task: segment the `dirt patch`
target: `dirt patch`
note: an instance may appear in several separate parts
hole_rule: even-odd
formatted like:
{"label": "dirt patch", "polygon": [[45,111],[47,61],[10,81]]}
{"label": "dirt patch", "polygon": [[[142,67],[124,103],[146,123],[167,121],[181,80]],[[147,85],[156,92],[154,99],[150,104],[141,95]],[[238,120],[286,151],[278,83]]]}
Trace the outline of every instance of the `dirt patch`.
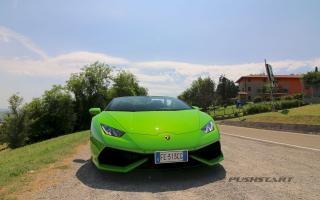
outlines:
{"label": "dirt patch", "polygon": [[74,155],[76,155],[85,150],[83,149],[87,150],[88,144],[89,143],[85,143],[80,145],[75,148],[73,153],[69,156],[66,158],[62,160],[52,164],[45,168],[41,169],[37,171],[30,171],[27,176],[28,181],[29,183],[21,188],[19,188],[19,191],[12,194],[12,196],[17,198],[18,199],[33,199],[32,194],[40,192],[45,189],[56,184],[60,183],[65,180],[65,176],[63,175],[67,170],[71,168],[70,165],[72,164]]}

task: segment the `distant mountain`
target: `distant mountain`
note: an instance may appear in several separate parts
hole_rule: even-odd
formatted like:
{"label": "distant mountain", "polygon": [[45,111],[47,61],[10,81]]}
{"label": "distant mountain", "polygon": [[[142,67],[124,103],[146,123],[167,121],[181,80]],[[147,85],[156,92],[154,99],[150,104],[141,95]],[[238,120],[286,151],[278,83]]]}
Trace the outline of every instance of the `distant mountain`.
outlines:
{"label": "distant mountain", "polygon": [[10,112],[9,111],[8,109],[0,108],[0,123],[2,121],[6,113]]}
{"label": "distant mountain", "polygon": [[9,112],[9,109],[7,108],[0,108],[0,113],[5,113]]}

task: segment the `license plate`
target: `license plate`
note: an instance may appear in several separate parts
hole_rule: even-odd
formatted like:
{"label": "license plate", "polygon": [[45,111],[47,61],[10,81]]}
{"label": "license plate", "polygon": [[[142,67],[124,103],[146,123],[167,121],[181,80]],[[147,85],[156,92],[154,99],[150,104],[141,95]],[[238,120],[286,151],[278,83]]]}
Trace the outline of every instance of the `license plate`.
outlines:
{"label": "license plate", "polygon": [[159,151],[154,153],[155,164],[169,163],[180,162],[188,162],[188,151],[186,150],[178,150],[176,151]]}

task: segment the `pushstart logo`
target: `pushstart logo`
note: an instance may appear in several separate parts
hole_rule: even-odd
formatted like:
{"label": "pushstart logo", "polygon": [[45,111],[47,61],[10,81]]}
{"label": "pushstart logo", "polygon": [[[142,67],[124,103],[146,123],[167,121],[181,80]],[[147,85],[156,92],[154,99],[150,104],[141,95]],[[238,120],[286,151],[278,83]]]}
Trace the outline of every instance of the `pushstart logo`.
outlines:
{"label": "pushstart logo", "polygon": [[255,182],[262,182],[279,183],[290,183],[295,178],[293,177],[286,177],[282,176],[280,177],[230,177],[228,181],[229,182],[242,182],[246,183],[251,182],[257,183]]}

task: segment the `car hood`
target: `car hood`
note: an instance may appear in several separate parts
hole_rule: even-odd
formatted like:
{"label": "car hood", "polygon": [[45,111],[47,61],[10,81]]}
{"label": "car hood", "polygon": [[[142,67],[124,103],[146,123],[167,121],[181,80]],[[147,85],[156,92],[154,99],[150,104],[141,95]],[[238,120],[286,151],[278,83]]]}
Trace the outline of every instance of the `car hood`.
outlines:
{"label": "car hood", "polygon": [[101,113],[105,118],[111,118],[116,121],[119,126],[125,131],[130,133],[147,134],[156,135],[154,134],[169,133],[177,134],[199,130],[199,110],[193,109],[192,110],[170,111],[158,111],[136,112],[129,112],[109,111]]}

